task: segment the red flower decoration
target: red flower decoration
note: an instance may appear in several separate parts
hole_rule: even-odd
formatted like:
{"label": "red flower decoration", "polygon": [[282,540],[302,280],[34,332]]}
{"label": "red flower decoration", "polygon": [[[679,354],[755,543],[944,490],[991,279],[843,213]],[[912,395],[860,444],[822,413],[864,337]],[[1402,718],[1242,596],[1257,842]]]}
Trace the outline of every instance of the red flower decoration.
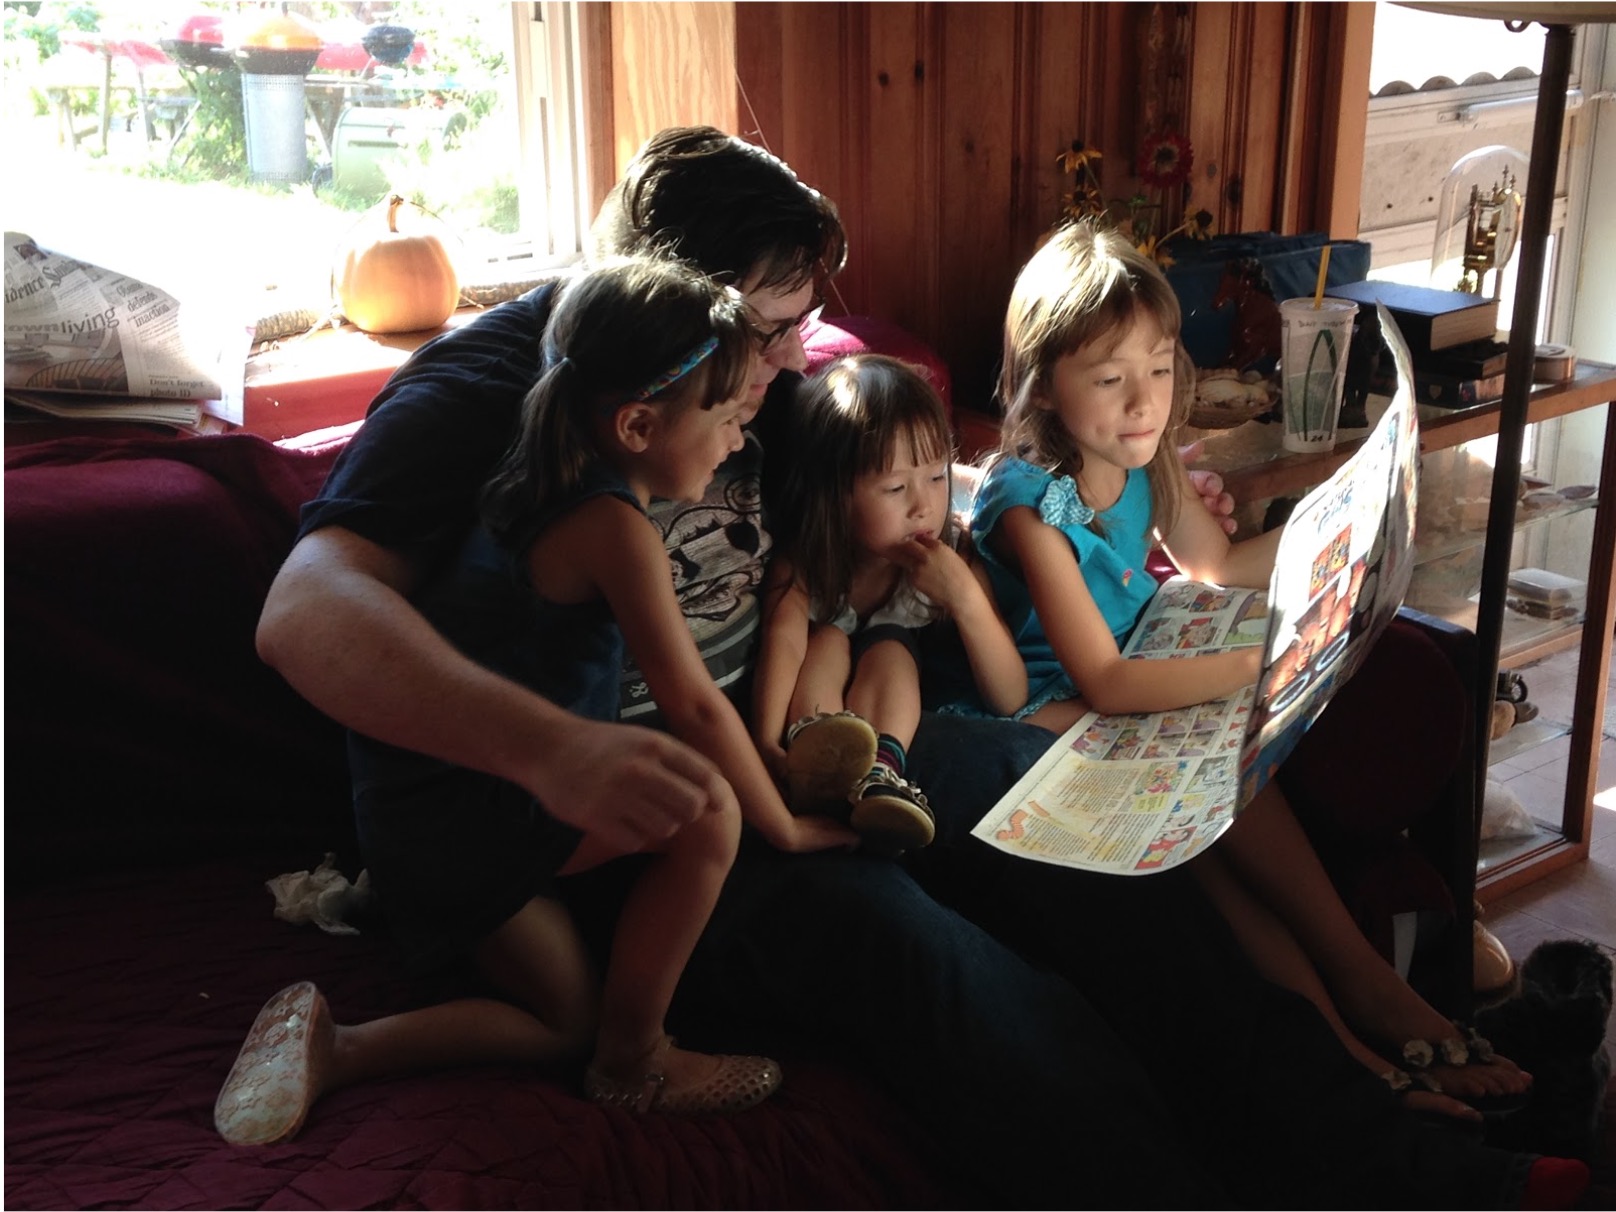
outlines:
{"label": "red flower decoration", "polygon": [[1186,138],[1172,130],[1163,130],[1146,138],[1139,151],[1136,168],[1138,176],[1145,185],[1155,189],[1166,190],[1182,185],[1188,181],[1194,160],[1193,148]]}

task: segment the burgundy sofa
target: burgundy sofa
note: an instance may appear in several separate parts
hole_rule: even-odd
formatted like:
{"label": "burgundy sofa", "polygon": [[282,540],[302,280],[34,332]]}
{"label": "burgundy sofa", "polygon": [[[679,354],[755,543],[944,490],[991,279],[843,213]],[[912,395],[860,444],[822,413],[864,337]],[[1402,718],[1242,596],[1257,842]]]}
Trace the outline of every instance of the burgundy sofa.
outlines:
{"label": "burgundy sofa", "polygon": [[[372,935],[336,936],[275,920],[265,880],[335,853],[350,876],[358,872],[341,733],[256,658],[252,636],[264,593],[293,540],[298,508],[319,486],[342,440],[290,449],[244,433],[203,437],[73,437],[10,447],[5,470],[6,1204],[14,1208],[161,1207],[982,1207],[982,1193],[960,1187],[942,1155],[876,1087],[831,1057],[780,1052],[788,1080],[780,1095],[746,1115],[713,1119],[641,1118],[588,1105],[567,1085],[507,1066],[377,1082],[331,1094],[293,1141],[266,1148],[232,1149],[212,1131],[212,1101],[260,1004],[284,983],[311,977],[327,992],[338,1018],[350,1022],[425,1003],[449,992],[409,980]],[[1350,902],[1373,937],[1389,941],[1389,913],[1425,910],[1428,992],[1452,1006],[1468,982],[1474,820],[1467,771],[1466,681],[1455,672],[1468,636],[1395,623],[1396,659],[1367,667],[1318,727],[1338,731],[1292,772]],[[1388,694],[1428,696],[1433,715],[1453,721],[1450,743],[1425,753],[1417,770],[1386,772],[1387,795],[1372,804],[1330,801],[1342,768],[1367,760],[1360,724]],[[843,329],[821,336],[821,347],[863,339]]]}

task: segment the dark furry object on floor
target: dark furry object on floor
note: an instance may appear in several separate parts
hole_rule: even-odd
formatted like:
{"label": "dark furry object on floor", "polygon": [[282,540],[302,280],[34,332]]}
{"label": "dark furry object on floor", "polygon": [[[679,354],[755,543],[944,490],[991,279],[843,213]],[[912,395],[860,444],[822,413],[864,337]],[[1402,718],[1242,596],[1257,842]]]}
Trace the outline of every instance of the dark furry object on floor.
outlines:
{"label": "dark furry object on floor", "polygon": [[1611,1060],[1605,1049],[1605,1035],[1613,998],[1613,963],[1596,945],[1580,940],[1551,940],[1536,947],[1520,967],[1520,994],[1477,1015],[1476,1028],[1501,1053],[1534,1075],[1532,1097],[1526,1107],[1488,1126],[1489,1144],[1555,1156],[1589,1158],[1595,1148],[1606,1084],[1611,1076]]}

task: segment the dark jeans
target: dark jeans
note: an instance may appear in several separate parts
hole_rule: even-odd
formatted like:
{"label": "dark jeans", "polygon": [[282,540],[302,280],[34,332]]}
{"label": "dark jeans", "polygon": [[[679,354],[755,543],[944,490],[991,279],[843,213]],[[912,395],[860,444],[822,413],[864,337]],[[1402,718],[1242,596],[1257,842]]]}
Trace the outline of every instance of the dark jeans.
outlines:
{"label": "dark jeans", "polygon": [[[877,1081],[931,1136],[983,1202],[960,1206],[1047,1207],[1508,1207],[1519,1192],[1526,1159],[1484,1148],[1474,1136],[1406,1114],[1384,1085],[1346,1055],[1310,1003],[1260,980],[1192,880],[1172,872],[1131,880],[1092,877],[998,853],[968,837],[970,827],[1052,739],[1027,725],[928,714],[910,751],[910,770],[938,810],[939,840],[902,864],[859,854],[784,855],[749,837],[680,986],[672,1026],[684,1042],[729,1050],[806,1043],[844,1059]],[[969,903],[968,916],[942,903],[957,895]]]}
{"label": "dark jeans", "polygon": [[[904,867],[888,859],[837,852],[791,857],[749,837],[725,887],[719,907],[682,979],[675,1015],[682,1042],[710,1032],[715,1047],[758,1046],[784,1039],[830,1050],[875,1080],[924,1128],[976,1194],[965,1206],[1040,1207],[1214,1207],[1227,1203],[1222,1187],[1188,1150],[1161,1147],[1183,1133],[1122,1042],[1070,983],[1036,968],[924,890]],[[949,801],[991,803],[1050,738],[1020,725],[1030,743],[1010,745],[995,721],[962,720],[943,729],[950,737],[982,734],[990,743],[938,789]],[[929,716],[912,752],[927,754],[932,726]]]}
{"label": "dark jeans", "polygon": [[[1149,1175],[1176,1153],[1192,1151],[1240,1202],[1251,1206],[1451,1207],[1514,1206],[1528,1158],[1484,1147],[1474,1134],[1443,1120],[1412,1115],[1377,1077],[1351,1058],[1310,1002],[1261,978],[1188,870],[1176,870],[1139,877],[1099,876],[1004,854],[970,837],[969,830],[1019,774],[997,763],[1029,765],[1053,739],[1049,733],[1024,725],[937,715],[928,719],[910,753],[910,774],[926,789],[939,821],[935,846],[905,860],[929,892],[956,903],[1030,961],[1065,977],[1127,1046],[1129,1056],[1168,1104],[1181,1131],[1159,1136]],[[1094,1049],[1106,1047],[1103,1036],[1092,1036]]]}

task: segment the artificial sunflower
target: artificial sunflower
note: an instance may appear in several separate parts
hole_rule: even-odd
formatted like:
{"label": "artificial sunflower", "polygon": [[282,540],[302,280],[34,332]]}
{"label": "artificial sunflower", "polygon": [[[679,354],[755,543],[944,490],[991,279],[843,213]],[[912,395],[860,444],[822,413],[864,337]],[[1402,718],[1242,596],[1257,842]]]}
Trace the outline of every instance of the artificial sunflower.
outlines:
{"label": "artificial sunflower", "polygon": [[1104,214],[1108,206],[1100,188],[1096,165],[1104,157],[1098,149],[1086,147],[1080,140],[1074,140],[1069,148],[1057,157],[1057,163],[1062,172],[1073,173],[1074,187],[1072,192],[1062,195],[1063,211],[1067,217],[1076,218]]}
{"label": "artificial sunflower", "polygon": [[[1125,232],[1138,249],[1164,268],[1174,263],[1166,245],[1181,235],[1196,240],[1210,239],[1214,217],[1205,210],[1197,211],[1166,231],[1158,231],[1166,205],[1164,198],[1153,201],[1143,191],[1126,198],[1107,199],[1102,191],[1097,169],[1103,154],[1076,139],[1056,157],[1060,171],[1072,174],[1073,189],[1061,195],[1062,209],[1057,223],[1095,217]],[[1187,141],[1169,130],[1147,140],[1138,160],[1144,184],[1164,193],[1169,184],[1181,186],[1188,181],[1194,155]],[[1151,171],[1153,166],[1161,166],[1166,176]]]}
{"label": "artificial sunflower", "polygon": [[1080,140],[1074,140],[1069,148],[1058,156],[1057,161],[1063,172],[1077,173],[1086,169],[1103,158],[1103,153],[1095,148],[1089,148]]}
{"label": "artificial sunflower", "polygon": [[1188,181],[1194,161],[1193,148],[1186,138],[1174,131],[1162,130],[1146,138],[1141,145],[1136,166],[1137,173],[1142,182],[1149,187],[1165,191],[1182,185]]}

